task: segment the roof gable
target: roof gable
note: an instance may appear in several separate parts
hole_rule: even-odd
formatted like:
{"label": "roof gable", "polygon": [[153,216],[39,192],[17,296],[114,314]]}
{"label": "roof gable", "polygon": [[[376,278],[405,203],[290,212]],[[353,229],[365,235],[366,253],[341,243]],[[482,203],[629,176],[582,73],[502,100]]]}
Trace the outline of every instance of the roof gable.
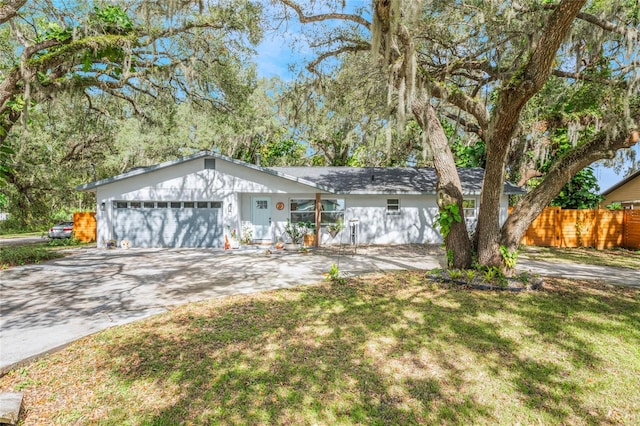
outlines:
{"label": "roof gable", "polygon": [[302,184],[322,191],[333,192],[331,188],[326,188],[313,182],[294,176],[286,176],[275,170],[255,165],[210,151],[202,151],[191,155],[168,161],[147,167],[136,167],[122,174],[92,182],[77,186],[75,189],[82,191],[92,191],[101,186],[110,184],[127,179],[136,177],[142,175],[202,158],[212,158],[222,160],[237,165],[276,176]]}

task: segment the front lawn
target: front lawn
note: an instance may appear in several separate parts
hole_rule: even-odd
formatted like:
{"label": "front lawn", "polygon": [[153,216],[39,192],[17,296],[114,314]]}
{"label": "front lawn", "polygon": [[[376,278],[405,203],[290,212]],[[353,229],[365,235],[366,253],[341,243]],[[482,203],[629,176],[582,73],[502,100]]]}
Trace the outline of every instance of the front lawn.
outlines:
{"label": "front lawn", "polygon": [[640,290],[561,280],[545,280],[544,290],[518,293],[488,292],[445,288],[424,279],[424,273],[404,272],[351,279],[344,284],[329,283],[227,298],[183,306],[162,315],[102,332],[0,378],[0,390],[24,391],[24,424],[138,424],[161,425],[186,424],[380,424],[640,424]]}

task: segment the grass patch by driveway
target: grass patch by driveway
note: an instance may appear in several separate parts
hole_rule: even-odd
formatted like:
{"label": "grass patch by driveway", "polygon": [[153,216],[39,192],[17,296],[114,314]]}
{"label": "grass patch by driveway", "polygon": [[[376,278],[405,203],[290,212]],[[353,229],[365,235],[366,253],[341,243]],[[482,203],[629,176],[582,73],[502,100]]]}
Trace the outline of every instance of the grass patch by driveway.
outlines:
{"label": "grass patch by driveway", "polygon": [[424,279],[424,273],[404,272],[360,277],[343,284],[328,283],[221,299],[183,306],[146,320],[112,329],[81,340],[63,350],[0,378],[0,390],[25,392],[24,424],[334,424],[640,424],[640,294],[638,290],[548,278],[542,291],[512,294],[443,288]]}
{"label": "grass patch by driveway", "polygon": [[74,239],[69,238],[67,239],[47,239],[42,242],[12,245],[8,245],[4,247],[0,247],[0,269],[4,270],[11,267],[28,265],[29,264],[38,264],[50,260],[63,257],[66,255],[61,251],[70,247],[89,246],[95,245],[95,243],[83,243]]}
{"label": "grass patch by driveway", "polygon": [[566,248],[544,247],[528,246],[523,248],[522,254],[533,260],[553,262],[564,262],[588,264],[602,266],[621,267],[640,270],[640,251],[636,251],[621,249],[598,250],[593,248]]}
{"label": "grass patch by driveway", "polygon": [[0,269],[6,269],[10,267],[41,263],[50,260],[65,256],[57,250],[55,250],[43,243],[40,243],[36,245],[27,245],[0,247]]}

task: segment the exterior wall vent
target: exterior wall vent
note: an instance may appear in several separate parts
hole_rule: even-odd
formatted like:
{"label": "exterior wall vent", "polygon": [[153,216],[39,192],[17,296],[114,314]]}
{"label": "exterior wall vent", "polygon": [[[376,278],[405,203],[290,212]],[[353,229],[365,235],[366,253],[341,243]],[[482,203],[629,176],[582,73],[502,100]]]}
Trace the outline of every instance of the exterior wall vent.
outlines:
{"label": "exterior wall vent", "polygon": [[204,168],[207,169],[215,170],[215,161],[217,161],[213,158],[205,158],[204,161]]}

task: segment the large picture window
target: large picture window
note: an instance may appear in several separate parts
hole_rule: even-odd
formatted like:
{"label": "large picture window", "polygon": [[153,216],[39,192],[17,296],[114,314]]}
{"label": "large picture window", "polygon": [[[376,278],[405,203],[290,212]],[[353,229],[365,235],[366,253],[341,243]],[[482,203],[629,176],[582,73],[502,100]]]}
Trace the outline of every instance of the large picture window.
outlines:
{"label": "large picture window", "polygon": [[[316,199],[292,199],[290,202],[290,219],[291,223],[306,222],[315,223],[316,207]],[[345,199],[322,199],[320,202],[321,211],[320,212],[320,220],[322,225],[327,225],[334,224],[344,219]]]}
{"label": "large picture window", "polygon": [[290,219],[291,223],[308,222],[315,223],[315,199],[290,199]]}

